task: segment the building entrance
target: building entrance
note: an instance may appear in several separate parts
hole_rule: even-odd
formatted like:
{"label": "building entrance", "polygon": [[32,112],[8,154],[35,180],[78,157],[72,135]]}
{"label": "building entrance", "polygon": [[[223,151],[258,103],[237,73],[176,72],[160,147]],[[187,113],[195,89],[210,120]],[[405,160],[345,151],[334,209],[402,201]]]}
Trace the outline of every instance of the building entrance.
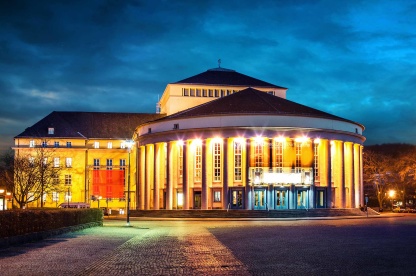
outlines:
{"label": "building entrance", "polygon": [[288,192],[285,188],[284,190],[278,189],[279,190],[275,190],[275,209],[288,209]]}
{"label": "building entrance", "polygon": [[266,201],[266,190],[264,189],[255,189],[254,192],[254,209],[257,210],[262,210],[266,209],[267,202]]}
{"label": "building entrance", "polygon": [[243,209],[244,207],[243,202],[243,190],[241,189],[232,189],[231,192],[231,198],[230,205],[231,209]]}
{"label": "building entrance", "polygon": [[308,197],[308,190],[304,189],[297,189],[297,202],[296,200],[297,205],[297,209],[308,209],[308,202],[309,204]]}
{"label": "building entrance", "polygon": [[201,192],[199,191],[195,191],[194,194],[194,209],[201,209]]}
{"label": "building entrance", "polygon": [[325,189],[317,189],[316,192],[316,208],[325,208],[326,206],[326,193]]}

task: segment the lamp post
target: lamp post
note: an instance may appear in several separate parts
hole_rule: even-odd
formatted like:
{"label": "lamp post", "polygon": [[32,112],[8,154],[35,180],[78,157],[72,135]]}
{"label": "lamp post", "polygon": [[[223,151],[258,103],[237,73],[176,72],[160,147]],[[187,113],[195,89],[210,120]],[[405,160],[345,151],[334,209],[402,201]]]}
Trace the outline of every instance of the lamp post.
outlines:
{"label": "lamp post", "polygon": [[130,172],[131,174],[130,167],[130,162],[131,150],[134,144],[134,141],[130,140],[129,139],[126,143],[128,150],[128,174],[127,193],[127,205],[126,203],[127,209],[127,219],[126,226],[130,226],[130,180]]}

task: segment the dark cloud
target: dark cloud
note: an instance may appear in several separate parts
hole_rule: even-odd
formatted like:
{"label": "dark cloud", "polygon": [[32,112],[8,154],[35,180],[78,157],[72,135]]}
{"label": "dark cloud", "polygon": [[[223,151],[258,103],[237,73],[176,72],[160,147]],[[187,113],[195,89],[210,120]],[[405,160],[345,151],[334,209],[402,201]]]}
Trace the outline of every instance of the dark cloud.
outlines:
{"label": "dark cloud", "polygon": [[216,60],[222,58],[222,66],[288,88],[288,99],[362,123],[366,126],[367,143],[408,142],[416,141],[415,116],[412,108],[416,100],[412,93],[416,87],[415,70],[416,6],[406,1],[380,1],[376,4],[366,1],[219,1],[104,1],[100,0],[82,1],[20,1],[0,1],[0,149],[12,144],[12,137],[54,110],[154,112],[157,99],[163,92],[167,83],[177,81],[217,66]]}

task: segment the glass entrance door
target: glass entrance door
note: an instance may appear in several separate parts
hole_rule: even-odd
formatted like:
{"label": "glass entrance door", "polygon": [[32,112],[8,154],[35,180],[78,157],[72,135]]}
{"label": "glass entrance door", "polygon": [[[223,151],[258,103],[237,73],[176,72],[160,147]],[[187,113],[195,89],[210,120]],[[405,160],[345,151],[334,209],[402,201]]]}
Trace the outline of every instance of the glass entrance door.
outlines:
{"label": "glass entrance door", "polygon": [[194,209],[201,209],[201,193],[200,191],[196,191],[195,193],[194,191]]}
{"label": "glass entrance door", "polygon": [[254,209],[257,210],[261,210],[266,209],[266,203],[267,205],[266,198],[266,190],[264,189],[255,189],[254,192]]}
{"label": "glass entrance door", "polygon": [[326,204],[326,194],[324,189],[318,189],[320,190],[316,190],[316,208],[325,208]]}
{"label": "glass entrance door", "polygon": [[242,209],[244,208],[243,203],[243,190],[241,189],[231,190],[231,201],[230,206],[231,204],[231,209]]}
{"label": "glass entrance door", "polygon": [[297,192],[297,209],[308,209],[308,190],[304,189],[298,189]]}
{"label": "glass entrance door", "polygon": [[288,191],[286,190],[275,190],[275,209],[288,209],[288,201],[287,199],[288,195]]}

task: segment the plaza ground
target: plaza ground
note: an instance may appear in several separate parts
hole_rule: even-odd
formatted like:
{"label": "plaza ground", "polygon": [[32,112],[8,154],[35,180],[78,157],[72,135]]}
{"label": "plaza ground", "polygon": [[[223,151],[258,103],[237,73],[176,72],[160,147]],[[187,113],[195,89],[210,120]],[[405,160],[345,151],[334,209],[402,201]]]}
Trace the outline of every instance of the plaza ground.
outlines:
{"label": "plaza ground", "polygon": [[126,227],[125,220],[113,219],[105,219],[103,227],[97,227],[61,235],[38,242],[0,249],[0,275],[246,275],[400,275],[416,273],[415,253],[416,237],[416,213],[357,218],[281,219],[238,219],[234,220],[192,219],[131,219],[131,227]]}

